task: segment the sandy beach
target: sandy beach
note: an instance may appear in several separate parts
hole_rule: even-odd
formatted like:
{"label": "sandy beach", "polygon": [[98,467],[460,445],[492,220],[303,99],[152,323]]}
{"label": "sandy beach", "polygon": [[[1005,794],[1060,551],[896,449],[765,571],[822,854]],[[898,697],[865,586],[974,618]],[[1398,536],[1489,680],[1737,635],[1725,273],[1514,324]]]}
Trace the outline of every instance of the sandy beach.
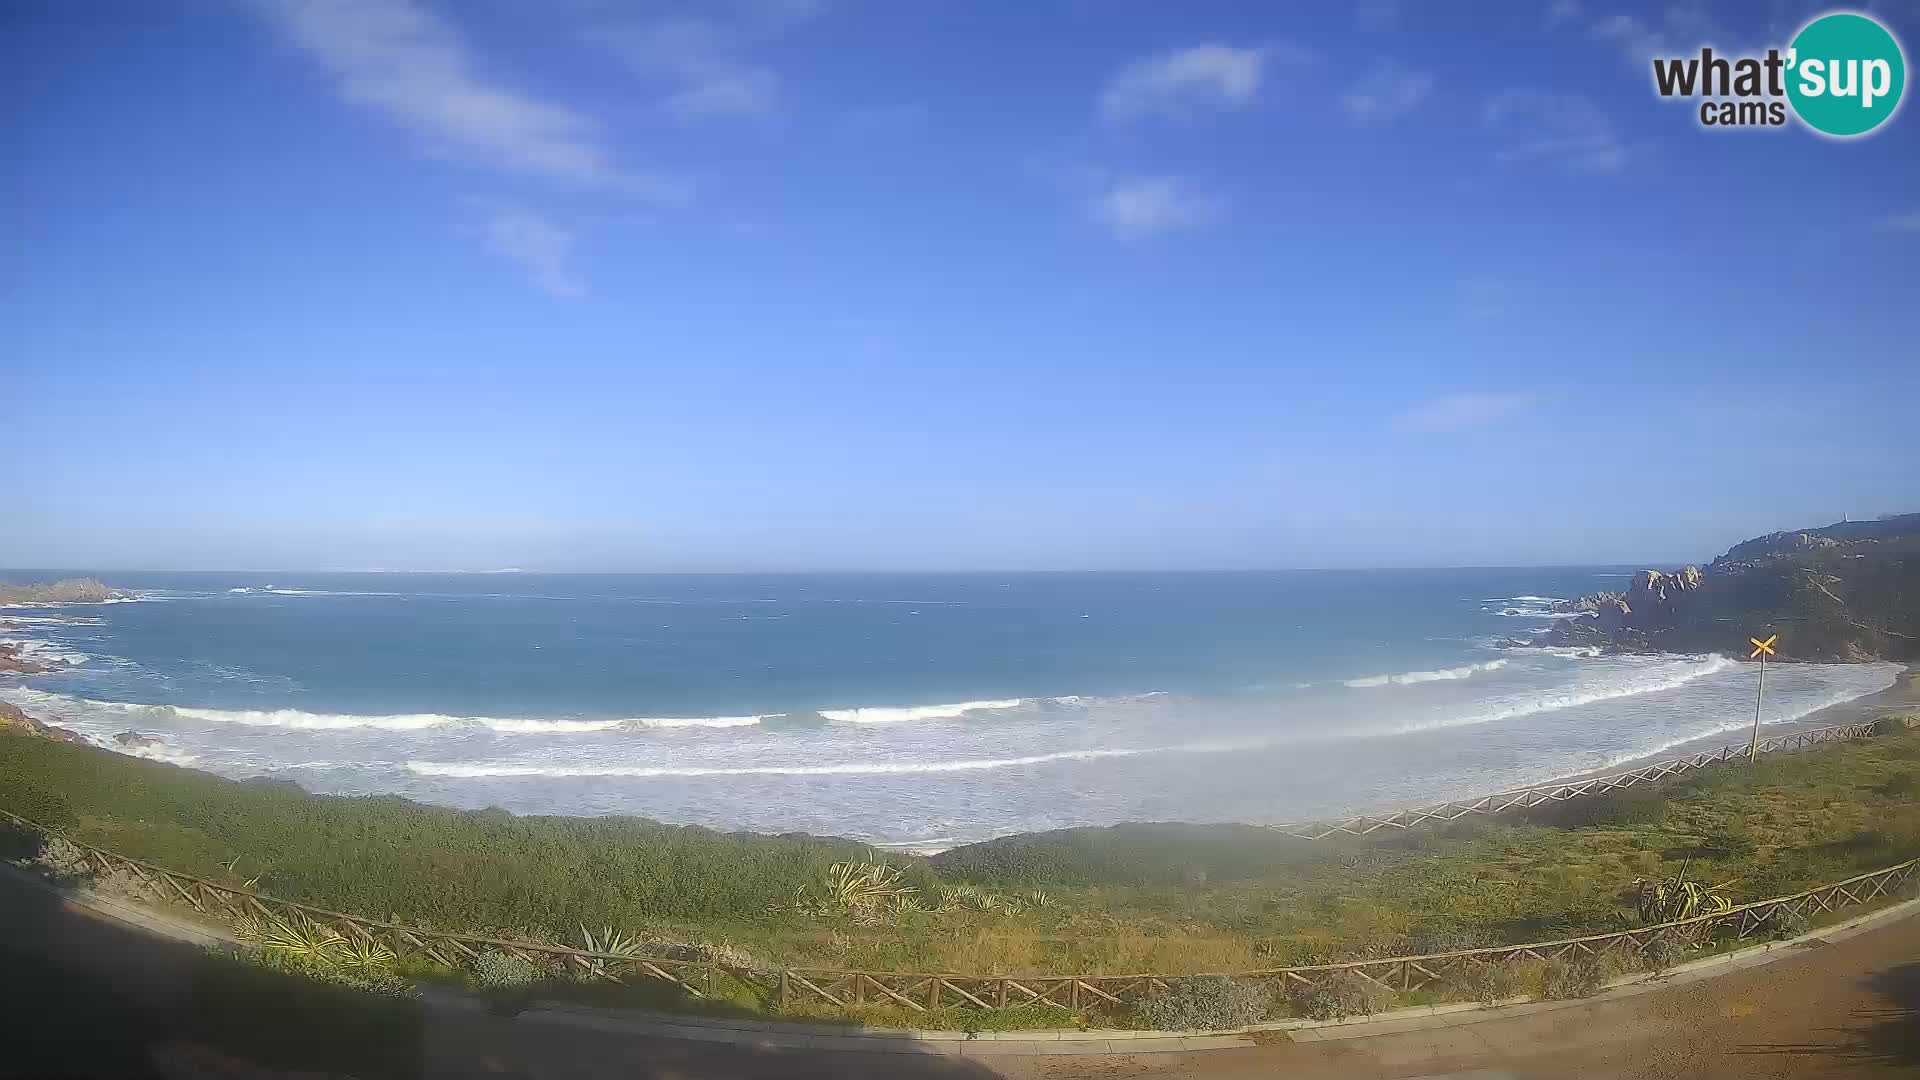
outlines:
{"label": "sandy beach", "polygon": [[[1821,709],[1793,721],[1763,725],[1760,732],[1763,738],[1812,729],[1870,722],[1886,717],[1920,712],[1920,666],[1909,664],[1892,685],[1881,691]],[[1656,755],[1604,769],[1572,774],[1555,779],[1569,781],[1630,772],[1653,761],[1680,757],[1745,741],[1747,736],[1737,733],[1720,733],[1665,749]]]}

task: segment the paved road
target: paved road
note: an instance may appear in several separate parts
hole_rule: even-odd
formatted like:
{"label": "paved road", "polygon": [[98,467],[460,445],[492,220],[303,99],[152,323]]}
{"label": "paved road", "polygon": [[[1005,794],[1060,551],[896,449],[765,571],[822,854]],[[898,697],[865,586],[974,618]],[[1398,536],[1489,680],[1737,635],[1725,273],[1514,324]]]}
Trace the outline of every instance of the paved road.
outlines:
{"label": "paved road", "polygon": [[0,1040],[0,1075],[118,1075],[247,1078],[329,1075],[378,1076],[616,1077],[664,1080],[795,1076],[1041,1080],[1116,1080],[1153,1075],[1203,1080],[1282,1077],[1774,1077],[1920,1077],[1920,918],[1911,918],[1756,969],[1629,998],[1474,1024],[1334,1042],[1284,1043],[1245,1049],[1100,1058],[954,1058],[761,1050],[548,1026],[440,1008],[394,1020],[394,1011],[331,998],[289,995],[276,980],[234,973],[192,946],[159,940],[17,882],[0,881]]}

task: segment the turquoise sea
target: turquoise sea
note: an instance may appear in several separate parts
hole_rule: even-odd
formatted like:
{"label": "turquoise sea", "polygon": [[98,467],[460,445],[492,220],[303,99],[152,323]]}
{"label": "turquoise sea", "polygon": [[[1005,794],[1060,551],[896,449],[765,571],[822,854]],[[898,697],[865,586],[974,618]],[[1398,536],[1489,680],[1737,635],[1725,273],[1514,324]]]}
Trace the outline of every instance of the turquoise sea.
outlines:
{"label": "turquoise sea", "polygon": [[[833,833],[925,850],[1017,831],[1128,820],[1285,821],[1469,794],[1626,762],[1706,735],[1743,730],[1753,717],[1754,669],[1717,655],[1615,658],[1505,644],[1553,621],[1549,600],[1622,585],[1630,567],[1465,570],[887,575],[181,574],[90,572],[137,598],[100,605],[0,609],[0,633],[56,666],[49,674],[0,681],[0,697],[107,744],[124,731],[158,739],[131,752],[236,777],[281,776],[319,793],[395,793],[430,802],[551,814],[632,814],[731,829]],[[1766,722],[1778,724],[1891,684],[1896,665],[1785,665],[1770,670]],[[86,573],[21,569],[0,574],[16,581]]]}

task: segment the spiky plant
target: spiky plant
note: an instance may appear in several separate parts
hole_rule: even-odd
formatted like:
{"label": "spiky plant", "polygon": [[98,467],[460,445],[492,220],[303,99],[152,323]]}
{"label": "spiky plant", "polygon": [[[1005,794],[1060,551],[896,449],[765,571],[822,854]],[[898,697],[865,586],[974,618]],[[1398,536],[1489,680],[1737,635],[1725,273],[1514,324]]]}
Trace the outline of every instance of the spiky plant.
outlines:
{"label": "spiky plant", "polygon": [[[597,935],[582,924],[580,928],[584,951],[623,957],[638,957],[646,951],[646,944],[642,939],[605,927]],[[586,961],[586,973],[593,978],[617,979],[609,970],[609,961],[603,958],[593,958]]]}
{"label": "spiky plant", "polygon": [[1681,875],[1657,879],[1636,879],[1629,885],[1629,895],[1642,921],[1652,924],[1680,921],[1700,915],[1729,910],[1734,905],[1722,891],[1733,885],[1732,881],[1709,885],[1684,878],[1684,869]]}
{"label": "spiky plant", "polygon": [[347,945],[346,939],[329,927],[296,914],[288,918],[260,917],[244,920],[237,926],[241,935],[269,953],[305,963],[324,964],[332,963],[340,950]]}
{"label": "spiky plant", "polygon": [[365,975],[390,972],[398,959],[392,949],[382,942],[370,939],[344,940],[332,953],[333,962],[347,971]]}

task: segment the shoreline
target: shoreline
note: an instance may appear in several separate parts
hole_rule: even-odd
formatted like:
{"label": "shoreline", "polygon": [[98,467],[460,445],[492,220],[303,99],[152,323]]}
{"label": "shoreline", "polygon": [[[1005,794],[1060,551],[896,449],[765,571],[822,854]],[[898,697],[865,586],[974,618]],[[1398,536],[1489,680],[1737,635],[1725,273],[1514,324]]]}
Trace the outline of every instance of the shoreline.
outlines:
{"label": "shoreline", "polygon": [[[1771,735],[1875,721],[1886,715],[1920,710],[1920,664],[1907,663],[1887,688],[1830,705],[1798,718],[1762,725],[1763,733]],[[1630,772],[1656,761],[1682,757],[1738,742],[1738,732],[1719,732],[1597,769],[1558,775],[1489,792],[1475,792],[1463,798],[1470,799],[1546,785],[1575,782]],[[875,842],[841,834],[821,834],[824,838],[846,840],[884,851],[926,857],[978,843],[993,843],[1016,837],[1041,835],[1062,830],[1029,830],[960,843],[940,844],[923,841]],[[45,737],[74,742],[129,757],[166,763],[210,776],[229,779],[222,774],[190,765],[182,765],[148,754],[137,753],[130,744],[111,745],[109,740],[96,740],[64,728],[27,719]],[[1431,800],[1388,807],[1362,816],[1376,816],[1433,804]],[[1195,822],[1199,825],[1236,826],[1248,822]],[[559,815],[586,819],[605,815]],[[1154,824],[1150,822],[1121,822],[1117,825]],[[307,794],[328,797],[322,791]],[[445,805],[422,801],[427,806]],[[1288,822],[1296,826],[1309,822]]]}
{"label": "shoreline", "polygon": [[[1907,663],[1888,688],[1846,701],[1828,705],[1796,719],[1761,725],[1761,736],[1790,734],[1797,731],[1870,722],[1890,712],[1920,711],[1920,664]],[[1631,771],[1648,763],[1672,757],[1681,757],[1740,741],[1738,732],[1722,732],[1692,740],[1600,769],[1547,778],[1543,783],[1572,782]]]}
{"label": "shoreline", "polygon": [[[1746,727],[1733,727],[1593,768],[1578,768],[1576,762],[1565,762],[1575,770],[1532,778],[1523,773],[1494,781],[1502,786],[1491,790],[1483,788],[1452,797],[1434,788],[1412,800],[1399,800],[1358,811],[1363,816],[1374,816],[1441,802],[1450,802],[1547,784],[1572,782],[1628,772],[1656,761],[1681,757],[1745,741]],[[1894,674],[1891,686],[1842,702],[1823,706],[1803,716],[1762,725],[1770,736],[1823,727],[1868,721],[1890,711],[1920,709],[1920,665],[1907,663]],[[1019,829],[960,842],[946,833],[931,837],[869,839],[841,832],[832,834],[882,850],[925,856],[978,843],[989,843],[1013,837],[1038,835],[1073,826]],[[87,742],[110,752],[177,765],[217,777],[228,774],[154,752],[141,752],[145,747],[124,739],[125,732],[118,736],[100,734],[86,737]],[[947,706],[873,707],[843,710],[849,713],[910,713],[1004,707],[1026,699],[966,701]],[[630,813],[562,813],[546,813],[535,816],[562,816],[589,819],[611,816],[634,816]],[[58,673],[58,669],[40,663],[17,674]],[[1356,798],[1348,806],[1365,806],[1367,791],[1355,791]],[[421,804],[461,808],[460,804],[420,799]],[[1265,824],[1273,820],[1262,815],[1253,815],[1239,820]],[[17,641],[0,642],[0,660],[7,659],[6,646],[19,646]],[[722,718],[732,727],[741,719],[761,720],[765,717]],[[660,726],[690,725],[695,721],[683,720]],[[1224,824],[1228,821],[1192,821],[1196,824]],[[57,731],[59,721],[42,721]],[[15,683],[12,679],[0,678],[0,686]],[[736,825],[707,827],[727,829],[743,828]],[[1690,657],[1695,654],[1666,654],[1670,657]],[[1142,823],[1131,819],[1113,824]],[[129,717],[134,732],[139,724]],[[772,829],[766,835],[778,835]],[[329,792],[310,791],[317,795]]]}

